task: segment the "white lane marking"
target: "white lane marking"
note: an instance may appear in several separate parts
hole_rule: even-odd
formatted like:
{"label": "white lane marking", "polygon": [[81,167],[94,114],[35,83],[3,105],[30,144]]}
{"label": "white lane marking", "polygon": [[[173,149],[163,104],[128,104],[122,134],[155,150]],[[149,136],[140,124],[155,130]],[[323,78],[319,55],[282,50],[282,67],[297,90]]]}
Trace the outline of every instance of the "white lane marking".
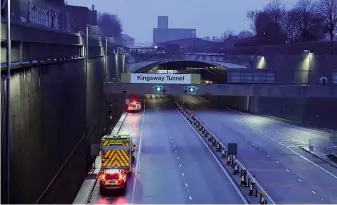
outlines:
{"label": "white lane marking", "polygon": [[[292,149],[291,150],[290,146],[286,146],[282,143],[281,143],[275,139],[271,137],[267,137],[270,139],[284,147],[300,157],[310,163],[323,171],[327,174],[331,176],[336,179],[337,179],[337,176],[336,176],[322,167],[315,163],[298,153]],[[248,126],[246,126],[255,131],[257,131],[256,129]]]}
{"label": "white lane marking", "polygon": [[192,200],[192,198],[193,197],[189,196],[189,199]]}
{"label": "white lane marking", "polygon": [[337,176],[336,176],[322,167],[313,162],[300,154],[293,150],[289,148],[286,149],[288,149],[299,156],[303,159],[307,161],[320,169],[334,178],[337,179]]}
{"label": "white lane marking", "polygon": [[140,155],[142,146],[142,142],[144,126],[146,111],[146,102],[144,98],[143,114],[143,118],[142,121],[140,137],[139,142],[139,147],[137,155],[137,160],[135,169],[135,173],[133,186],[132,191],[132,204],[134,204],[135,200],[135,196],[136,188],[138,173],[140,165]]}
{"label": "white lane marking", "polygon": [[219,160],[200,135],[194,128],[187,120],[183,114],[177,109],[177,111],[182,117],[186,122],[189,125],[199,138],[206,147],[217,163],[223,172],[229,180],[232,185],[242,200],[245,204],[249,204],[249,203],[245,197],[242,193],[238,188],[234,181],[229,175],[228,173],[223,166]]}

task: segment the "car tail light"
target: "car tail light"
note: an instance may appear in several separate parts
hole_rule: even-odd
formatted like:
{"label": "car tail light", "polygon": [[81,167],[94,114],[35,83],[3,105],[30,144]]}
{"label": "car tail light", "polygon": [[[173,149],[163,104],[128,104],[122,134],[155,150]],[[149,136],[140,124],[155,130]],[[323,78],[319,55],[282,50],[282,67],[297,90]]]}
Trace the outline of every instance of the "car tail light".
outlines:
{"label": "car tail light", "polygon": [[102,182],[105,182],[106,180],[106,175],[104,174],[100,176],[102,177],[100,178]]}

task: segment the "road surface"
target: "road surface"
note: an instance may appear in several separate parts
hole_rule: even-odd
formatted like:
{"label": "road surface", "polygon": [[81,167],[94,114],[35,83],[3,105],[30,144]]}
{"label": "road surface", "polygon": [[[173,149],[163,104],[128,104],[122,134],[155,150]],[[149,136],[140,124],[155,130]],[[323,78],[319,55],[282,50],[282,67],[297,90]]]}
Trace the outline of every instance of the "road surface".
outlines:
{"label": "road surface", "polygon": [[146,103],[144,109],[144,116],[142,113],[130,114],[126,119],[121,130],[123,132],[131,132],[137,145],[136,159],[138,164],[135,168],[136,179],[131,178],[127,193],[125,197],[121,196],[103,197],[99,195],[99,186],[96,184],[91,202],[95,204],[101,203],[118,204],[132,203],[137,204],[194,204],[198,203],[223,204],[243,204],[244,202],[206,147],[190,126],[176,109],[173,103],[169,98],[157,95],[155,99],[146,98]]}
{"label": "road surface", "polygon": [[[131,203],[133,195],[134,176],[131,176],[131,177],[128,182],[128,185],[126,195],[124,196],[112,195],[114,196],[101,196],[99,190],[99,183],[96,183],[96,185],[93,191],[92,196],[90,203],[93,204],[122,204]],[[129,113],[126,118],[120,130],[120,132],[127,132],[131,133],[134,142],[137,146],[136,149],[138,149],[141,132],[142,123],[143,119],[143,114],[142,112],[140,113]]]}
{"label": "road surface", "polygon": [[202,98],[188,96],[184,96],[180,98],[188,103],[198,107],[197,114],[209,129],[225,143],[232,142],[238,143],[238,153],[239,159],[251,173],[255,173],[258,181],[264,188],[276,203],[299,204],[299,203],[318,204],[337,203],[337,171],[335,168],[300,149],[299,146],[309,141],[308,138],[314,138],[316,142],[325,141],[324,136],[316,130],[311,130],[281,123],[267,118],[235,112],[228,110],[212,110],[210,104],[205,102]]}

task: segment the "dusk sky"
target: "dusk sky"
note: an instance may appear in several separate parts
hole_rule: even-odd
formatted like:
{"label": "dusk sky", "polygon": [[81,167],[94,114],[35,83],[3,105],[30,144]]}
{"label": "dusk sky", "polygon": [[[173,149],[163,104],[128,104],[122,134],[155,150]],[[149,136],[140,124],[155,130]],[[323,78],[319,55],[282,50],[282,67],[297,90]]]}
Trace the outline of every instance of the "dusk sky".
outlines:
{"label": "dusk sky", "polygon": [[[72,5],[85,6],[91,8],[91,4],[95,4],[95,8],[100,12],[106,12],[118,15],[122,22],[124,33],[136,38],[136,42],[152,42],[152,29],[157,26],[157,16],[169,16],[169,27],[174,28],[193,28],[197,29],[197,37],[206,37],[221,36],[224,31],[230,29],[236,32],[250,29],[250,22],[246,16],[247,11],[263,8],[271,0],[183,0],[94,0],[68,0],[68,4]],[[298,0],[283,0],[289,7],[293,6]]]}

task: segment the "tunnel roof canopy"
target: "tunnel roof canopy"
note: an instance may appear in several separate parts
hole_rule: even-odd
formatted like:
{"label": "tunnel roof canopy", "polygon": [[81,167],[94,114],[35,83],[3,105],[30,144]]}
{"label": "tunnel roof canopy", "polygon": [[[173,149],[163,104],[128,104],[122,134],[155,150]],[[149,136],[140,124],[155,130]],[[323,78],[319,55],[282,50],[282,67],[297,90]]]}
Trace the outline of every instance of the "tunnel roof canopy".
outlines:
{"label": "tunnel roof canopy", "polygon": [[144,73],[149,72],[149,70],[155,67],[159,67],[163,70],[181,70],[183,74],[184,73],[197,73],[201,75],[201,79],[211,80],[212,81],[220,83],[223,83],[227,81],[227,69],[216,64],[215,63],[213,64],[209,62],[190,60],[170,60],[168,61],[160,61],[158,62],[142,68],[141,68],[135,72],[140,73]]}

